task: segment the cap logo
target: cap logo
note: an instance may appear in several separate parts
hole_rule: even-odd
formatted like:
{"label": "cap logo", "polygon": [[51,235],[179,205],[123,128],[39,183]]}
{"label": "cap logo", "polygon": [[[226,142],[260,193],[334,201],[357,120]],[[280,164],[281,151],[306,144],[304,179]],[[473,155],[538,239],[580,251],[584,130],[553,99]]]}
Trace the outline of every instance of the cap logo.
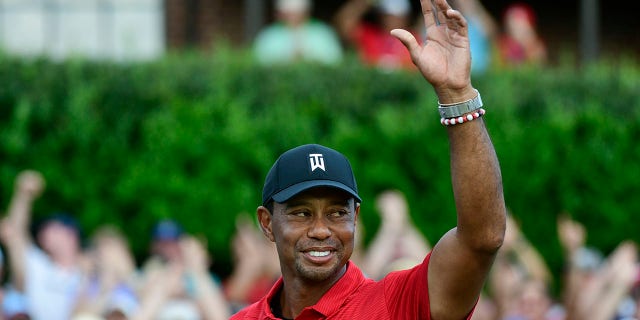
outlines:
{"label": "cap logo", "polygon": [[309,154],[310,163],[312,172],[316,170],[316,169],[320,169],[326,172],[324,164],[324,159],[322,154]]}

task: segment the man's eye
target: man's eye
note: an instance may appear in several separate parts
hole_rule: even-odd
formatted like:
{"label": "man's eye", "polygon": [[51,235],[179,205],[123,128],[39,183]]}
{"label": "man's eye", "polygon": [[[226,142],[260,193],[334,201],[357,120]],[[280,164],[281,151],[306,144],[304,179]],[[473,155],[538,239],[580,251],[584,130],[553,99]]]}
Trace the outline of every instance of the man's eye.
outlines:
{"label": "man's eye", "polygon": [[341,217],[346,215],[349,213],[345,210],[336,210],[330,213],[331,218],[332,217]]}
{"label": "man's eye", "polygon": [[293,216],[300,217],[305,217],[309,215],[309,213],[305,211],[296,211],[291,213]]}

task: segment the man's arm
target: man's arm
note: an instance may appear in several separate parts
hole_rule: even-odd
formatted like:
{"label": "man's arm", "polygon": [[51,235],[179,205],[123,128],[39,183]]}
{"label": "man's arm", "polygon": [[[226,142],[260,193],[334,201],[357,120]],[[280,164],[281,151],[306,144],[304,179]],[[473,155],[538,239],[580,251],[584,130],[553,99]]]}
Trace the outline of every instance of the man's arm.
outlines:
{"label": "man's arm", "polygon": [[35,171],[24,171],[18,175],[16,179],[14,193],[8,208],[7,217],[3,219],[0,226],[1,230],[1,238],[8,251],[13,284],[19,290],[24,290],[25,253],[31,241],[28,231],[31,217],[32,205],[36,198],[38,198],[44,189],[44,180],[41,174]]}
{"label": "man's arm", "polygon": [[[498,250],[504,238],[506,210],[503,195],[500,169],[496,154],[481,117],[464,123],[447,127],[450,145],[452,181],[458,219],[457,227],[446,233],[434,247],[429,264],[429,296],[432,319],[464,319],[474,306]],[[408,48],[414,63],[435,90],[441,104],[459,103],[474,98],[477,94],[470,82],[470,68],[471,62],[467,26],[466,21],[458,11],[452,10],[445,0],[434,0],[435,6],[429,0],[421,0],[427,35],[426,45],[420,46],[416,40],[408,31],[395,29],[391,32]]]}
{"label": "man's arm", "polygon": [[230,318],[230,309],[219,286],[213,280],[208,270],[210,262],[206,249],[203,243],[192,236],[185,236],[180,241],[180,246],[185,262],[186,273],[191,279],[193,286],[192,298],[199,307],[205,319],[214,320],[222,320]]}

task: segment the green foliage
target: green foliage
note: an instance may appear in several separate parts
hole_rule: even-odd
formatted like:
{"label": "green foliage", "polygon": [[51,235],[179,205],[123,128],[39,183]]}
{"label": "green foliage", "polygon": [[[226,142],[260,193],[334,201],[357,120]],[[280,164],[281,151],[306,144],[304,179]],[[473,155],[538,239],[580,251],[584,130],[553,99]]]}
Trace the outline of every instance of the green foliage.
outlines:
{"label": "green foliage", "polygon": [[[369,240],[380,222],[374,208],[374,197],[385,188],[396,188],[406,193],[415,223],[433,243],[456,222],[451,188],[446,131],[439,125],[434,92],[417,73],[390,73],[364,68],[352,60],[336,68],[306,64],[269,68],[258,66],[238,52],[219,52],[213,55],[181,54],[143,65],[72,61],[60,63],[44,59],[28,60],[0,56],[0,200],[7,206],[16,174],[27,167],[42,171],[49,185],[35,209],[36,218],[61,209],[75,214],[88,234],[100,224],[112,223],[124,228],[138,257],[145,255],[151,227],[158,218],[175,217],[189,232],[206,237],[220,273],[228,272],[231,263],[230,244],[237,213],[253,214],[259,202],[264,176],[279,153],[302,143],[321,143],[340,150],[351,159],[363,199],[362,215]],[[556,215],[565,210],[587,226],[589,243],[607,252],[625,238],[640,240],[635,214],[640,211],[640,198],[634,196],[640,179],[640,149],[634,145],[640,134],[640,69],[630,61],[616,65],[603,63],[579,71],[572,68],[502,70],[473,79],[488,109],[486,120],[501,162],[507,204],[532,242],[538,247],[556,272],[563,266],[555,228]]]}

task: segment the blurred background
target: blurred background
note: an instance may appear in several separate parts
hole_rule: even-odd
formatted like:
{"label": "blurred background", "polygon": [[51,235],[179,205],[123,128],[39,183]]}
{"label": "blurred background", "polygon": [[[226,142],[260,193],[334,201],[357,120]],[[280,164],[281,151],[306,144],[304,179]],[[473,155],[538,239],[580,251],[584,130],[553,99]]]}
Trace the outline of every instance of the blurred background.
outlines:
{"label": "blurred background", "polygon": [[[91,247],[90,236],[106,224],[121,230],[138,268],[151,255],[159,221],[169,220],[179,226],[180,233],[197,237],[211,259],[207,267],[226,296],[244,249],[236,240],[246,222],[253,227],[265,174],[280,153],[300,143],[321,143],[341,151],[351,160],[363,200],[361,233],[363,248],[371,245],[385,218],[375,204],[377,196],[390,188],[404,193],[411,222],[431,244],[456,223],[448,164],[446,132],[437,119],[437,98],[395,43],[385,39],[390,27],[404,27],[423,40],[419,1],[306,0],[0,0],[0,198],[5,216],[10,216],[20,173],[29,168],[42,174],[46,187],[30,211],[33,223],[63,211],[76,220],[83,249]],[[480,91],[488,113],[485,118],[501,162],[506,200],[519,234],[536,250],[548,270],[548,293],[560,302],[572,254],[563,240],[561,222],[574,221],[584,229],[578,242],[602,263],[625,241],[639,242],[640,176],[640,66],[640,22],[635,16],[637,2],[606,3],[598,0],[535,2],[458,0],[451,2],[470,22],[474,86]],[[11,282],[9,266],[4,281]]]}

